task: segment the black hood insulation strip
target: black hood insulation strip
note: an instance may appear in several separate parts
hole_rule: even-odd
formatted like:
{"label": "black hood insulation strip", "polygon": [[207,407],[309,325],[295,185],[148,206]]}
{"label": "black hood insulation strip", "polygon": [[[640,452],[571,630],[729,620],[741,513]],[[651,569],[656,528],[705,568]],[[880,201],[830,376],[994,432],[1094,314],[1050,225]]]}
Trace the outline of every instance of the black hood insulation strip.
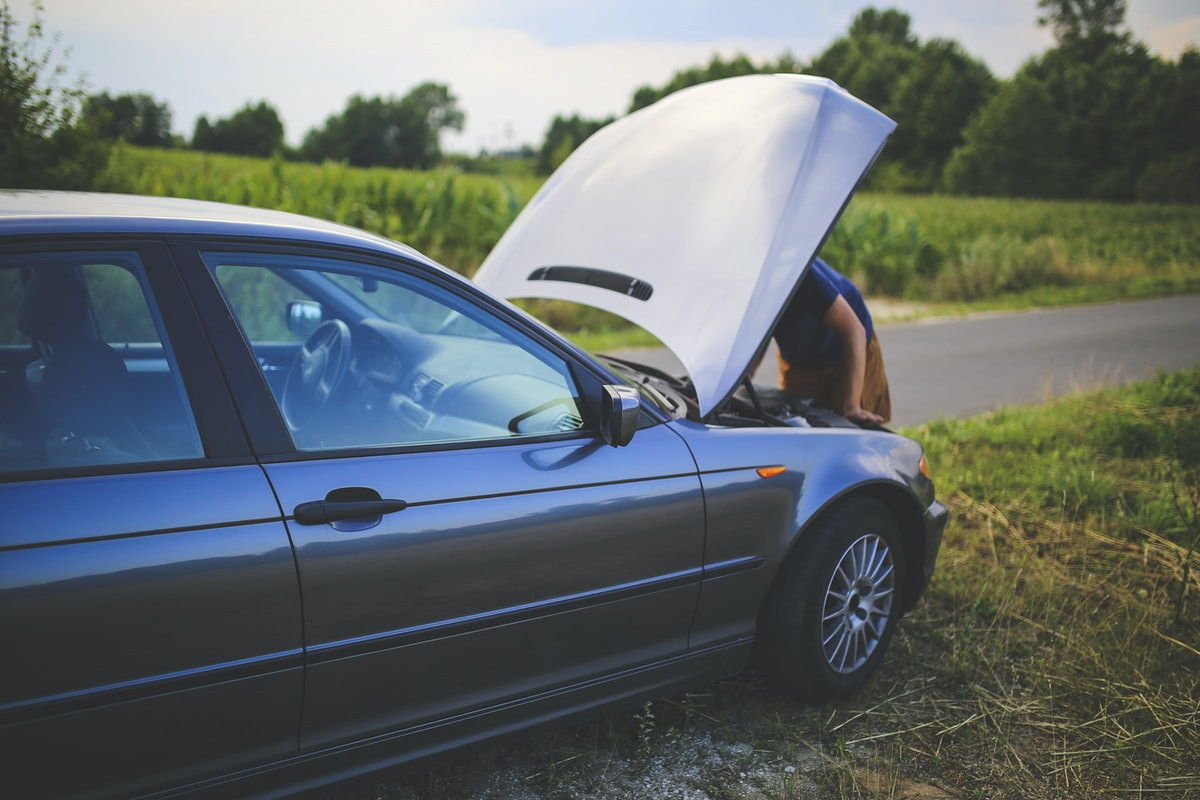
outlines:
{"label": "black hood insulation strip", "polygon": [[652,296],[653,288],[650,284],[634,277],[611,271],[593,268],[573,266],[553,266],[538,268],[529,275],[527,281],[556,281],[583,284],[605,289],[645,302]]}

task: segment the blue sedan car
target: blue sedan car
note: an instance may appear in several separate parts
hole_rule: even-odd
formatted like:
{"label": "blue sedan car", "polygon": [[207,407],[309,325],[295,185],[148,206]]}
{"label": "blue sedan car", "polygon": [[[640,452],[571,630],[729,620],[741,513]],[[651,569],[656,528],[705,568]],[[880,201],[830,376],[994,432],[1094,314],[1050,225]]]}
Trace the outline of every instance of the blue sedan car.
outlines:
{"label": "blue sedan car", "polygon": [[[886,430],[864,430],[789,398],[750,391],[746,362],[724,386],[693,360],[688,378],[592,357],[509,304],[404,246],[345,227],[276,212],[188,201],[65,193],[0,192],[0,753],[0,797],[278,796],[369,775],[507,733],[735,675],[753,658],[774,685],[817,703],[858,689],[879,665],[898,620],[918,600],[933,569],[945,521],[918,444]],[[630,280],[669,296],[667,276],[599,266],[537,263],[535,282],[631,298]],[[527,277],[518,240],[497,255]],[[480,276],[503,284],[499,261]],[[799,276],[820,238],[793,269]]]}

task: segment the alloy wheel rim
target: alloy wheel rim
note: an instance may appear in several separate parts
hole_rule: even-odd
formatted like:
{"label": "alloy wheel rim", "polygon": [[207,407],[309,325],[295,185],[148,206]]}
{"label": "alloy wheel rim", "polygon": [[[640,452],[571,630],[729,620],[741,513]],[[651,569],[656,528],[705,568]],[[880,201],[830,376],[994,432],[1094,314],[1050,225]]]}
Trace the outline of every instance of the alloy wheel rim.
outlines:
{"label": "alloy wheel rim", "polygon": [[825,661],[836,673],[849,674],[862,667],[878,648],[892,611],[895,587],[895,569],[892,553],[886,541],[873,533],[861,537],[847,548],[834,571],[826,591],[822,614],[822,647]]}

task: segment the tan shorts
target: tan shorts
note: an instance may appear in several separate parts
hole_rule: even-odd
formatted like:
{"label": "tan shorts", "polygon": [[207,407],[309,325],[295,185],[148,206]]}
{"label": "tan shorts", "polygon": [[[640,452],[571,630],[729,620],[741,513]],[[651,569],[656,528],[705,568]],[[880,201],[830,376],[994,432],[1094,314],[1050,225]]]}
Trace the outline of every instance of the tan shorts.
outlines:
{"label": "tan shorts", "polygon": [[[813,398],[818,406],[829,408],[841,414],[845,408],[845,386],[844,367],[809,369],[791,367],[780,354],[779,360],[781,389],[805,397]],[[887,422],[891,417],[890,394],[877,331],[867,345],[861,407],[880,416]]]}

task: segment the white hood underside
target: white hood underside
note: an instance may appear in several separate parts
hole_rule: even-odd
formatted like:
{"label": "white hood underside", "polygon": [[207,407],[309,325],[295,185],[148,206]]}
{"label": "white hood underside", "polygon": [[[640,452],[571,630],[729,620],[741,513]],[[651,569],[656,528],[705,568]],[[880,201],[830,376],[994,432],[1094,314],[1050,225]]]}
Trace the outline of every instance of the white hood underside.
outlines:
{"label": "white hood underside", "polygon": [[593,135],[555,172],[510,227],[476,273],[475,282],[498,296],[555,298],[602,308],[649,330],[679,358],[695,384],[701,414],[706,414],[730,396],[772,329],[804,271],[895,123],[826,79],[793,75],[752,75],[690,87],[615,122]]}

